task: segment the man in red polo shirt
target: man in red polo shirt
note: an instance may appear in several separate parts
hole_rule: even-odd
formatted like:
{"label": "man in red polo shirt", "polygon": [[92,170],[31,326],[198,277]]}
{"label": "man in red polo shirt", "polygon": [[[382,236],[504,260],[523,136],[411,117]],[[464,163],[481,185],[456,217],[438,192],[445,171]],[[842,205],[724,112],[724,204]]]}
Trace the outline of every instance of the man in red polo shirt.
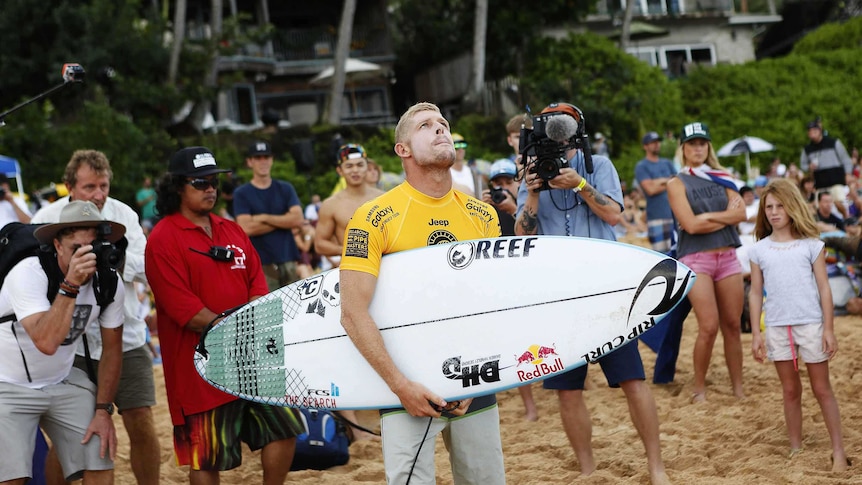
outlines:
{"label": "man in red polo shirt", "polygon": [[295,447],[295,436],[304,430],[294,410],[245,401],[222,392],[206,383],[195,370],[192,358],[202,330],[215,319],[217,314],[266,294],[268,290],[258,255],[240,225],[211,213],[217,199],[218,174],[228,171],[217,167],[213,154],[203,146],[181,149],[170,158],[168,173],[157,184],[157,211],[165,217],[156,224],[149,238],[146,254],[146,268],[155,299],[168,402],[174,429],[174,446],[177,465],[190,465],[189,482],[199,484],[218,483],[220,471],[232,469],[241,464],[241,442],[245,441],[252,450],[263,448],[261,459],[267,483],[283,483],[290,468]]}

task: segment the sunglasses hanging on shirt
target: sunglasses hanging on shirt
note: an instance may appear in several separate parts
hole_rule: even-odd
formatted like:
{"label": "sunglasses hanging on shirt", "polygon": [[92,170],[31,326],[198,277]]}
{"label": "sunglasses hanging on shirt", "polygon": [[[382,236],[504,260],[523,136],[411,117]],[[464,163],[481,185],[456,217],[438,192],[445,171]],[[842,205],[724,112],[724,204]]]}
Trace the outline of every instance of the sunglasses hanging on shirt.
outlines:
{"label": "sunglasses hanging on shirt", "polygon": [[194,252],[207,256],[216,261],[225,262],[230,262],[233,260],[234,254],[233,250],[231,250],[225,247],[217,246],[211,246],[207,252],[201,251],[190,247],[189,249]]}

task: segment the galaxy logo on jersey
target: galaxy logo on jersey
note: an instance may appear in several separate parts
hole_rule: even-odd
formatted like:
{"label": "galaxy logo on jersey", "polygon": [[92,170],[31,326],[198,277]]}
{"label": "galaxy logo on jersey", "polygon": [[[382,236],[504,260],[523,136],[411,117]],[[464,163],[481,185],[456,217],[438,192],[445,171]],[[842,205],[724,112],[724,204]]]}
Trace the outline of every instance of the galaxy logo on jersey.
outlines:
{"label": "galaxy logo on jersey", "polygon": [[440,244],[444,244],[453,242],[457,242],[457,238],[453,234],[447,230],[438,230],[431,233],[427,241],[427,245],[430,246]]}
{"label": "galaxy logo on jersey", "polygon": [[366,259],[368,258],[369,234],[368,232],[360,229],[352,228],[348,230],[348,232],[345,241],[345,257],[356,257]]}

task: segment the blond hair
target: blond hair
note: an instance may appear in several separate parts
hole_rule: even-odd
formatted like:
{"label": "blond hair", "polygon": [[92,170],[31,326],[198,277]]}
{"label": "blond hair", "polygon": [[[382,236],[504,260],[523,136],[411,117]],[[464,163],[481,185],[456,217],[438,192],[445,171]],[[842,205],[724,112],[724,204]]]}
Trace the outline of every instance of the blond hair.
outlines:
{"label": "blond hair", "polygon": [[766,197],[771,195],[781,203],[790,220],[792,232],[802,238],[819,238],[820,232],[804,198],[797,185],[789,179],[783,178],[775,178],[768,183],[761,195],[758,212],[756,219],[754,232],[756,239],[760,240],[772,234],[773,230],[766,213]]}
{"label": "blond hair", "polygon": [[426,102],[421,102],[413,105],[402,115],[397,124],[395,130],[395,143],[402,143],[409,137],[408,132],[410,127],[408,126],[416,114],[423,111],[435,111],[440,113],[439,108],[434,104]]}
{"label": "blond hair", "polygon": [[[719,162],[715,151],[711,141],[707,141],[708,145],[708,155],[705,163],[711,168],[719,170],[726,170]],[[675,160],[683,167],[687,166],[683,148],[686,143],[681,143],[678,147],[675,154]]]}

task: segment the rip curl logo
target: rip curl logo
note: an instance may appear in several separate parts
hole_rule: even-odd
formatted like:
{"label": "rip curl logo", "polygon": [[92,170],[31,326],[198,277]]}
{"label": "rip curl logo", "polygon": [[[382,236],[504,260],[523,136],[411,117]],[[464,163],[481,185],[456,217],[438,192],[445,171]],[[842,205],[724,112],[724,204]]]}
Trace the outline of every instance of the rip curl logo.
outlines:
{"label": "rip curl logo", "polygon": [[631,327],[631,318],[635,305],[643,291],[653,280],[657,279],[664,280],[665,284],[665,292],[663,297],[659,303],[651,311],[647,312],[647,316],[656,317],[665,314],[675,307],[686,294],[692,274],[690,270],[686,273],[678,289],[674,292],[675,283],[677,276],[678,261],[669,258],[661,261],[652,268],[645,276],[636,291],[634,295],[627,319],[627,327]]}
{"label": "rip curl logo", "polygon": [[427,241],[427,245],[430,246],[440,244],[444,244],[458,241],[457,239],[452,233],[447,230],[437,230],[431,233]]}
{"label": "rip curl logo", "polygon": [[306,279],[297,289],[301,301],[313,299],[306,307],[306,313],[311,314],[316,314],[325,318],[326,307],[336,307],[340,306],[340,283],[338,271],[334,272],[329,272]]}
{"label": "rip curl logo", "polygon": [[448,249],[447,259],[448,263],[453,269],[458,270],[466,268],[474,259],[476,253],[476,249],[473,243],[461,243],[453,245]]}
{"label": "rip curl logo", "polygon": [[226,248],[233,251],[234,255],[234,262],[230,269],[245,269],[246,267],[245,263],[247,257],[243,249],[236,245],[231,244],[226,246]]}

